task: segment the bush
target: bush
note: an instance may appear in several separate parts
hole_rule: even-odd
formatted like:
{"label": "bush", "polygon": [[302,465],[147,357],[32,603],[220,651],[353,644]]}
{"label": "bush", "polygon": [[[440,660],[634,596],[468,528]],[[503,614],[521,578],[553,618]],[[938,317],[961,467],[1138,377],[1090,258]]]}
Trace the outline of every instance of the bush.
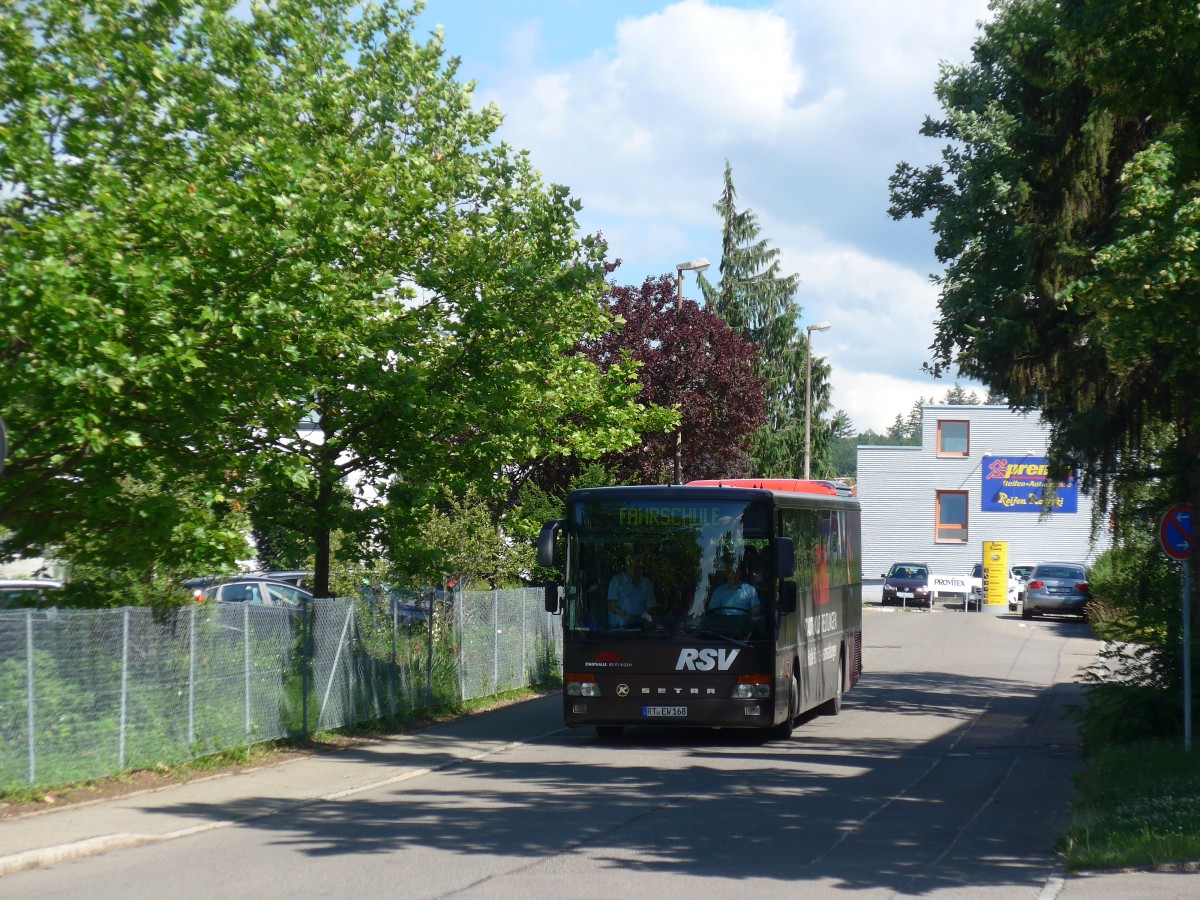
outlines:
{"label": "bush", "polygon": [[[1101,665],[1084,675],[1087,706],[1072,711],[1086,744],[1091,747],[1156,737],[1177,737],[1182,732],[1182,658],[1181,583],[1178,565],[1165,556],[1152,533],[1129,536],[1121,545],[1103,554],[1094,566],[1091,579],[1093,599],[1088,611],[1095,633],[1108,642],[1101,654]],[[1198,672],[1193,665],[1193,683]]]}

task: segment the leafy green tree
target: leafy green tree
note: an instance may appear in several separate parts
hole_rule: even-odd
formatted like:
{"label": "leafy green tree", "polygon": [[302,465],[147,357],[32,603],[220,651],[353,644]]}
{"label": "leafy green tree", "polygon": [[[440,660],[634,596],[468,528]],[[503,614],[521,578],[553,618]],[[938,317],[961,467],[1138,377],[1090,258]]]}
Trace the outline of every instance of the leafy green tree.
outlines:
{"label": "leafy green tree", "polygon": [[[12,434],[12,454],[0,488],[0,519],[7,529],[4,552],[35,552],[58,544],[87,565],[130,565],[131,547],[145,568],[150,545],[169,558],[164,542],[197,502],[214,522],[222,518],[228,486],[221,474],[234,466],[211,449],[225,444],[226,422],[249,403],[243,380],[224,376],[224,390],[215,391],[196,375],[221,364],[240,343],[231,326],[267,322],[273,310],[250,296],[257,283],[223,303],[219,290],[204,290],[202,232],[218,235],[225,223],[198,212],[188,138],[210,79],[191,79],[181,45],[169,56],[160,49],[180,36],[180,9],[161,4],[144,7],[125,3],[22,3],[6,0],[0,8],[0,51],[5,77],[0,80],[0,133],[0,406]],[[235,543],[223,538],[192,550],[207,564],[230,563]],[[170,486],[186,483],[194,489],[176,492],[178,510],[168,512]],[[246,272],[231,267],[226,276],[235,285]]]}
{"label": "leafy green tree", "polygon": [[[800,283],[799,275],[781,275],[778,250],[762,237],[757,215],[750,209],[737,209],[731,166],[726,160],[723,192],[714,209],[722,216],[722,253],[719,282],[714,286],[703,274],[697,276],[706,304],[749,341],[761,349],[756,373],[766,382],[767,420],[754,436],[752,452],[757,475],[799,477],[803,470],[807,335],[800,327],[801,309],[793,298]],[[812,359],[812,415],[811,442],[814,460],[824,458],[830,430],[822,415],[829,411],[828,367],[818,358]],[[819,468],[810,465],[813,476],[822,477]]]}
{"label": "leafy green tree", "polygon": [[[563,518],[567,495],[572,491],[585,488],[614,486],[624,483],[619,476],[596,461],[582,466],[579,471],[568,476],[564,482],[549,487],[532,479],[523,483],[517,503],[509,511],[504,520],[507,531],[514,539],[524,542],[531,551],[535,548],[542,527],[545,523]],[[552,582],[561,580],[561,572],[553,569],[531,568],[530,573],[532,582]]]}
{"label": "leafy green tree", "polygon": [[420,530],[404,537],[404,542],[389,549],[396,570],[422,583],[440,584],[448,579],[474,589],[506,588],[522,585],[524,575],[533,567],[535,559],[533,542],[510,540],[496,519],[489,503],[469,489],[466,494],[459,496],[447,491],[437,504],[428,508]]}
{"label": "leafy green tree", "polygon": [[1079,466],[1085,487],[1097,489],[1102,500],[1121,482],[1163,478],[1176,484],[1179,498],[1200,504],[1200,401],[1194,389],[1200,370],[1193,336],[1200,327],[1196,272],[1200,155],[1194,99],[1200,92],[1200,76],[1190,62],[1200,44],[1200,24],[1192,9],[1162,0],[1131,6],[1107,0],[1012,0],[998,4],[967,65],[945,68],[936,90],[946,115],[927,120],[922,132],[945,143],[941,163],[919,169],[901,163],[891,179],[893,216],[933,214],[938,256],[944,263],[934,367],[956,367],[1002,394],[1017,408],[1039,408],[1051,427],[1051,455],[1058,474]]}
{"label": "leafy green tree", "polygon": [[[1116,570],[1109,579],[1116,593],[1162,575],[1139,538],[1173,500],[1200,506],[1200,361],[1194,342],[1200,330],[1200,285],[1196,248],[1200,242],[1200,131],[1194,99],[1200,95],[1200,18],[1192,5],[1163,0],[1132,4],[1109,0],[1005,0],[975,45],[970,64],[945,68],[936,88],[945,116],[927,120],[922,131],[945,145],[940,163],[920,169],[901,163],[891,178],[893,216],[933,214],[938,256],[945,264],[933,369],[955,368],[985,383],[1017,409],[1040,408],[1051,429],[1050,454],[1056,476],[1078,467],[1083,487],[1099,493],[1097,528],[1116,522],[1117,564],[1134,576]],[[1138,683],[1151,689],[1169,683],[1176,638],[1162,632]],[[1121,633],[1136,641],[1153,632],[1125,625]],[[1200,615],[1200,585],[1193,581],[1191,603]],[[1139,522],[1141,533],[1122,534],[1127,522]]]}
{"label": "leafy green tree", "polygon": [[[295,500],[293,531],[304,533],[317,567],[316,591],[326,592],[332,532],[342,529],[348,556],[373,543],[385,490],[403,510],[423,508],[442,482],[458,493],[495,491],[505,467],[533,456],[565,452],[588,457],[634,441],[647,412],[636,404],[633,368],[619,363],[603,373],[573,350],[578,338],[610,327],[601,304],[603,245],[577,237],[577,204],[562,186],[545,186],[526,155],[490,142],[501,118],[494,106],[477,110],[437,37],[422,45],[411,36],[417,13],[392,1],[364,8],[345,0],[283,0],[232,16],[232,0],[182,0],[143,7],[116,0],[1,2],[0,51],[6,74],[0,93],[0,407],[14,439],[8,469],[0,485],[0,518],[10,530],[9,550],[60,545],[86,521],[96,555],[118,557],[161,498],[134,495],[132,511],[116,506],[122,478],[153,485],[194,477],[213,517],[257,483],[288,487]],[[231,564],[232,544],[209,543],[205,569]],[[303,420],[317,423],[320,441],[297,438]],[[415,528],[417,521],[390,517],[390,527]]]}

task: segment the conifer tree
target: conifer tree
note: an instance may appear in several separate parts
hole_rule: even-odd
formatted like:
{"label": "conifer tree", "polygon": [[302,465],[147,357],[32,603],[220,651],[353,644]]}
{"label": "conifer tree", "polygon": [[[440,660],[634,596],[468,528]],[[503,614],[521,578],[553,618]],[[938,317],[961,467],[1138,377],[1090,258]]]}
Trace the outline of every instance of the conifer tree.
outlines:
{"label": "conifer tree", "polygon": [[[806,337],[800,326],[801,309],[794,298],[800,283],[798,274],[782,275],[778,249],[762,236],[758,218],[752,209],[737,209],[731,166],[726,160],[723,192],[714,207],[723,219],[720,280],[715,286],[702,275],[697,278],[707,305],[749,341],[761,347],[757,375],[765,380],[767,423],[753,436],[752,453],[757,475],[798,477],[803,471]],[[812,410],[811,447],[813,460],[824,459],[829,429],[822,414],[829,410],[827,367],[815,357],[812,361]],[[811,466],[814,475],[820,468]]]}

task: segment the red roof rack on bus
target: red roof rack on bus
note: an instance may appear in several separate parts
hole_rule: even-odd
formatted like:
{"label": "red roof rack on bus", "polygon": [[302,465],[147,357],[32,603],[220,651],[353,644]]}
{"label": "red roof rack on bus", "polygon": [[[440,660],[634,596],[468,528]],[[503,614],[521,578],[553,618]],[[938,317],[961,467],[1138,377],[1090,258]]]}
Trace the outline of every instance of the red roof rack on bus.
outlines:
{"label": "red roof rack on bus", "polygon": [[796,493],[803,493],[829,495],[838,495],[838,491],[826,481],[780,478],[751,478],[749,479],[721,479],[688,481],[688,486],[722,486],[763,489]]}

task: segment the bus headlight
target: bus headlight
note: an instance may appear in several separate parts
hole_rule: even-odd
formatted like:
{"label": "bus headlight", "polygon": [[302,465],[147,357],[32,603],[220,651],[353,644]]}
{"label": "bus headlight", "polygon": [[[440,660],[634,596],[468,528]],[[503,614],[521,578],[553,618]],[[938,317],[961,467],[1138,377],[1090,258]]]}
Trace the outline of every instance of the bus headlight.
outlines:
{"label": "bus headlight", "polygon": [[767,675],[740,675],[732,695],[734,699],[764,699],[769,697],[771,693],[772,677]]}
{"label": "bus headlight", "polygon": [[595,675],[568,673],[566,677],[566,691],[569,696],[600,697],[601,693],[599,687],[595,682]]}

